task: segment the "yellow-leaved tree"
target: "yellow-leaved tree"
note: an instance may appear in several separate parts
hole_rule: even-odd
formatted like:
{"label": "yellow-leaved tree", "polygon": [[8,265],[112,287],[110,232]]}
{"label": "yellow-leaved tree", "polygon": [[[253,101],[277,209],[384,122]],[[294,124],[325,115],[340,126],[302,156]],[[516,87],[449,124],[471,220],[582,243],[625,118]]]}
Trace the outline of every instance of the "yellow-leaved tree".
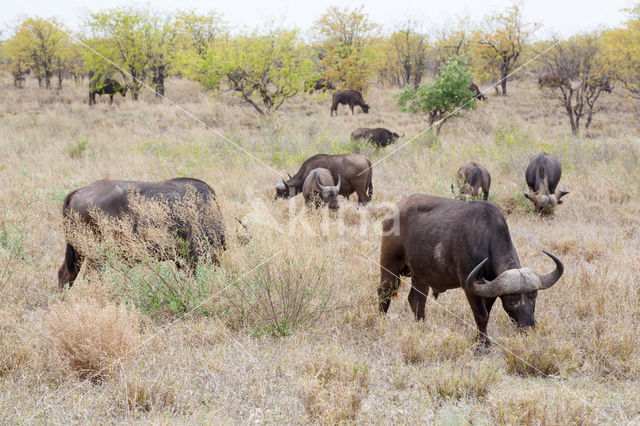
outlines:
{"label": "yellow-leaved tree", "polygon": [[624,27],[610,30],[604,33],[601,43],[601,48],[603,61],[608,74],[612,75],[624,85],[632,97],[640,100],[640,2],[635,7],[625,10],[631,15],[631,19],[627,21]]}
{"label": "yellow-leaved tree", "polygon": [[6,56],[13,74],[26,72],[28,69],[38,80],[40,87],[51,88],[51,79],[55,74],[56,68],[63,60],[68,44],[68,33],[64,26],[54,18],[26,18],[16,27],[15,34],[6,43],[4,47]]}
{"label": "yellow-leaved tree", "polygon": [[500,86],[502,95],[507,96],[507,82],[511,78],[511,74],[520,64],[522,54],[526,44],[533,33],[540,27],[540,23],[528,23],[523,20],[520,6],[516,3],[509,7],[506,12],[492,15],[487,18],[484,26],[487,30],[481,29],[474,31],[471,47],[471,54],[476,74],[491,77],[496,76],[499,81],[495,83]]}
{"label": "yellow-leaved tree", "polygon": [[376,32],[380,30],[380,26],[370,20],[367,14],[363,12],[364,5],[354,9],[331,7],[316,21],[313,28],[315,36],[313,46],[317,56],[318,66],[320,72],[326,80],[339,83],[344,88],[359,90],[366,89],[374,69],[376,54],[372,44]]}

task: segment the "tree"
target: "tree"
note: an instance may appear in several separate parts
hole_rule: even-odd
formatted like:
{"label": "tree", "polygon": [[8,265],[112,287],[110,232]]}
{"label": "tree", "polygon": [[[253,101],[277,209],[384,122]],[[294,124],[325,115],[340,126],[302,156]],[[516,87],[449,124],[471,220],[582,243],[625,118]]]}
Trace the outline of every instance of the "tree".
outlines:
{"label": "tree", "polygon": [[148,11],[131,7],[122,7],[91,14],[86,24],[91,35],[84,42],[92,48],[85,50],[85,57],[88,69],[95,75],[94,79],[101,79],[113,72],[119,72],[130,91],[133,99],[137,100],[144,82],[149,74],[152,59],[150,50],[156,45],[152,39],[154,30]]}
{"label": "tree", "polygon": [[519,4],[514,4],[504,13],[496,14],[489,17],[485,25],[490,30],[486,31],[479,30],[474,33],[473,57],[483,72],[499,75],[500,79],[501,92],[502,96],[507,96],[507,82],[513,70],[519,65],[521,54],[530,36],[541,26],[537,23],[528,24],[523,21]]}
{"label": "tree", "polygon": [[213,43],[218,40],[226,38],[228,29],[223,20],[221,15],[214,11],[200,15],[193,11],[181,11],[176,14],[174,25],[177,36],[175,41],[176,57],[176,62],[174,66],[174,73],[180,75],[197,80],[203,80],[204,76],[203,72],[206,68],[206,58]]}
{"label": "tree", "polygon": [[472,75],[468,69],[467,58],[463,55],[454,55],[440,68],[440,74],[434,83],[422,83],[417,89],[407,86],[397,99],[398,105],[401,110],[410,113],[427,115],[430,126],[434,126],[438,135],[442,127],[447,121],[459,115],[462,110],[476,109],[475,94],[469,90]]}
{"label": "tree", "polygon": [[624,28],[613,29],[604,33],[601,45],[602,49],[603,61],[608,72],[623,84],[633,98],[640,99],[640,3],[633,8],[627,10],[633,19],[627,21]]}
{"label": "tree", "polygon": [[243,100],[255,108],[261,115],[278,109],[286,100],[304,89],[305,81],[312,75],[312,61],[307,55],[303,44],[300,40],[296,31],[274,30],[262,35],[257,32],[252,34],[228,38],[215,42],[206,57],[204,80],[205,85],[210,88],[218,88],[223,82],[231,90],[237,92]]}
{"label": "tree", "polygon": [[427,35],[418,31],[418,25],[413,21],[406,22],[391,35],[390,42],[393,48],[395,63],[399,68],[402,86],[410,85],[417,89],[420,84],[427,65],[427,53],[429,46]]}
{"label": "tree", "polygon": [[341,82],[350,89],[363,90],[367,87],[369,78],[374,70],[376,54],[371,44],[375,34],[380,28],[377,24],[373,23],[363,11],[364,6],[352,10],[335,7],[330,7],[315,23],[313,27],[316,39],[314,45],[317,55],[321,72],[327,80]]}
{"label": "tree", "polygon": [[572,37],[565,41],[554,40],[554,47],[541,56],[541,60],[545,65],[545,71],[554,78],[553,84],[542,84],[541,88],[557,98],[565,110],[570,122],[572,133],[576,136],[579,132],[581,120],[585,115],[587,119],[585,127],[589,128],[594,115],[600,110],[595,107],[602,92],[608,92],[612,90],[608,79],[604,73],[605,68],[599,58],[599,38],[597,34],[587,34]]}
{"label": "tree", "polygon": [[43,82],[47,89],[51,89],[51,79],[54,74],[56,67],[62,60],[66,43],[68,43],[68,33],[61,24],[54,18],[26,18],[17,26],[14,36],[6,42],[6,51],[9,61],[14,65],[13,69],[14,75],[25,73],[27,69],[35,74],[41,88]]}

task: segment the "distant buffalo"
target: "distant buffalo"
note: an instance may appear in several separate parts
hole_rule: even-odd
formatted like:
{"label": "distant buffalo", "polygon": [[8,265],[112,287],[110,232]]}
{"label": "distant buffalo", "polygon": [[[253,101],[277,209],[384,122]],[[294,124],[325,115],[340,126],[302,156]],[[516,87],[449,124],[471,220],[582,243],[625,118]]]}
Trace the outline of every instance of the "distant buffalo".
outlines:
{"label": "distant buffalo", "polygon": [[114,95],[120,93],[124,97],[128,88],[124,85],[122,85],[117,81],[110,78],[106,78],[103,80],[98,79],[90,81],[89,94],[89,105],[96,104],[96,94],[101,95],[108,94],[110,98],[110,104],[112,104]]}
{"label": "distant buffalo", "polygon": [[368,113],[369,109],[369,105],[365,102],[360,92],[353,90],[341,90],[333,93],[332,104],[330,114],[332,117],[335,113],[337,116],[337,109],[339,104],[347,105],[348,104],[353,116],[354,112],[354,106],[360,106],[364,113]]}
{"label": "distant buffalo", "polygon": [[[216,251],[225,249],[225,231],[220,211],[212,188],[203,181],[189,178],[177,178],[159,182],[140,182],[134,181],[100,180],[89,185],[72,191],[65,197],[62,211],[65,224],[66,248],[64,261],[58,272],[59,285],[62,289],[67,282],[71,286],[76,278],[87,254],[80,249],[75,242],[80,233],[91,232],[98,236],[103,232],[101,215],[110,220],[119,219],[128,226],[133,234],[153,245],[155,241],[150,241],[147,232],[157,232],[163,228],[176,238],[176,247],[180,250],[186,246],[186,260],[193,269],[200,258],[207,255],[217,263]],[[159,219],[141,214],[140,206],[136,204],[138,197],[145,202],[153,201],[165,207],[165,211],[159,213]],[[165,247],[159,247],[152,254],[162,260],[167,258]]]}
{"label": "distant buffalo", "polygon": [[610,82],[610,80],[607,75],[602,74],[602,75],[595,77],[591,76],[586,79],[586,87],[593,89],[599,89],[608,93],[612,93],[613,87]]}
{"label": "distant buffalo", "polygon": [[327,90],[335,90],[336,88],[334,84],[324,78],[319,78],[310,88],[308,92],[310,94],[314,92],[315,91],[319,91],[320,89],[323,93]]}
{"label": "distant buffalo", "polygon": [[371,163],[368,159],[361,155],[357,154],[341,154],[337,155],[317,154],[304,162],[296,174],[288,180],[283,179],[276,186],[276,191],[275,198],[288,198],[296,195],[302,191],[304,183],[311,171],[318,168],[324,168],[330,171],[333,181],[341,181],[339,188],[339,194],[348,198],[351,193],[357,193],[359,204],[367,204],[371,199],[373,192]]}
{"label": "distant buffalo", "polygon": [[555,192],[561,177],[561,163],[555,156],[545,153],[540,153],[531,158],[525,172],[526,183],[532,192],[524,193],[525,197],[532,201],[535,205],[537,211],[545,213],[551,212],[557,205],[562,203],[561,198],[568,194],[570,191],[559,190],[561,191]]}
{"label": "distant buffalo", "polygon": [[379,148],[395,143],[396,140],[401,137],[400,135],[387,129],[383,128],[358,128],[351,133],[351,138],[355,140],[368,140]]}
{"label": "distant buffalo", "polygon": [[565,78],[559,75],[547,73],[542,75],[538,78],[538,87],[541,88],[545,87],[550,88],[557,88],[562,86],[566,86],[568,82]]}
{"label": "distant buffalo", "polygon": [[475,93],[474,99],[482,101],[486,101],[486,98],[477,85],[473,82],[470,83],[469,89],[470,91]]}
{"label": "distant buffalo", "polygon": [[489,171],[484,166],[472,161],[459,168],[457,173],[457,177],[460,199],[465,199],[469,197],[476,198],[480,197],[480,190],[482,190],[482,198],[487,201],[489,194],[489,190],[491,182],[491,177]]}
{"label": "distant buffalo", "polygon": [[304,182],[302,191],[306,206],[310,207],[314,204],[317,209],[322,203],[332,210],[336,210],[340,207],[337,198],[340,191],[341,181],[341,175],[338,176],[338,183],[334,186],[334,181],[330,171],[324,168],[317,168],[310,171]]}

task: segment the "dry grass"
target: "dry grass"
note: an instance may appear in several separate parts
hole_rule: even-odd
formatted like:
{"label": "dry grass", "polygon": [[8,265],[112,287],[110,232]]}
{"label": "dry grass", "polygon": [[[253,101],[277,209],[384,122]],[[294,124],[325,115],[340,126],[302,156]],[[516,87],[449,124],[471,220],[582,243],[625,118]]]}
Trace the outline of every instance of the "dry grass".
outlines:
{"label": "dry grass", "polygon": [[63,364],[67,366],[81,378],[97,381],[111,377],[120,369],[126,368],[131,359],[135,356],[141,342],[137,314],[120,307],[109,305],[104,307],[94,302],[89,301],[70,304],[62,303],[51,307],[44,319],[44,335],[43,346],[50,348]]}
{"label": "dry grass", "polygon": [[[588,137],[572,137],[560,107],[540,96],[534,81],[515,81],[508,99],[493,96],[465,119],[452,122],[438,138],[421,133],[426,124],[421,118],[398,112],[393,102],[394,89],[370,89],[364,98],[373,106],[369,114],[329,116],[329,99],[323,95],[298,97],[271,118],[261,118],[236,98],[225,95],[215,100],[190,81],[168,81],[166,95],[253,155],[245,155],[211,131],[147,92],[137,104],[126,97],[88,108],[86,88],[67,84],[62,91],[40,92],[30,80],[23,91],[4,86],[0,106],[0,371],[0,423],[140,422],[215,423],[415,423],[591,424],[638,423],[640,408],[640,337],[637,325],[640,314],[640,260],[640,154],[637,110],[617,89],[605,98]],[[522,265],[546,274],[553,266],[541,250],[556,252],[566,264],[565,274],[558,284],[537,296],[537,331],[521,336],[497,302],[487,330],[497,343],[488,355],[475,355],[475,323],[461,290],[450,291],[428,301],[424,323],[415,324],[406,299],[409,285],[404,283],[386,318],[376,314],[380,228],[386,205],[417,191],[450,197],[457,168],[472,159],[485,165],[492,174],[491,200],[504,211]],[[56,271],[63,259],[62,200],[69,190],[103,178],[157,180],[186,175],[205,180],[216,190],[230,238],[219,267],[204,264],[192,275],[149,257],[135,264],[107,262],[96,271],[84,267],[70,292],[58,292]],[[342,199],[340,213],[305,212],[301,198],[273,201],[274,187],[280,173],[294,172],[302,160],[318,152],[337,153],[359,151],[375,162],[417,134],[416,140],[373,168],[374,204],[363,209]],[[571,191],[552,217],[539,218],[524,197],[524,169],[530,155],[542,151],[555,153],[564,164],[560,187]],[[356,127],[385,127],[407,134],[396,145],[379,151],[348,140]],[[158,288],[163,278],[181,296],[173,299],[144,291]],[[243,231],[235,217],[247,224],[254,238],[244,245],[234,235]],[[171,300],[182,301],[180,310],[171,310]],[[159,310],[148,309],[152,300]]]}

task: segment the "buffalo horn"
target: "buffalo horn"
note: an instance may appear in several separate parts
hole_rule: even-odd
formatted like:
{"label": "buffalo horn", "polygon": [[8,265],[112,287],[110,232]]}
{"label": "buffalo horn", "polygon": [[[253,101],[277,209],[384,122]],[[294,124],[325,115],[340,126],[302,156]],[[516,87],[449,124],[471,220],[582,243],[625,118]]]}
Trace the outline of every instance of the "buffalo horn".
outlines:
{"label": "buffalo horn", "polygon": [[556,269],[552,272],[545,275],[539,276],[541,282],[540,287],[541,290],[547,289],[554,285],[559,279],[562,275],[564,271],[564,267],[561,261],[557,257],[550,253],[543,250],[543,252],[548,256],[554,261],[556,265]]}
{"label": "buffalo horn", "polygon": [[314,174],[315,179],[317,184],[321,191],[328,191],[329,189],[329,187],[322,185],[317,171],[315,171]]}
{"label": "buffalo horn", "polygon": [[336,188],[337,191],[339,192],[341,184],[341,175],[338,175],[338,182]]}

